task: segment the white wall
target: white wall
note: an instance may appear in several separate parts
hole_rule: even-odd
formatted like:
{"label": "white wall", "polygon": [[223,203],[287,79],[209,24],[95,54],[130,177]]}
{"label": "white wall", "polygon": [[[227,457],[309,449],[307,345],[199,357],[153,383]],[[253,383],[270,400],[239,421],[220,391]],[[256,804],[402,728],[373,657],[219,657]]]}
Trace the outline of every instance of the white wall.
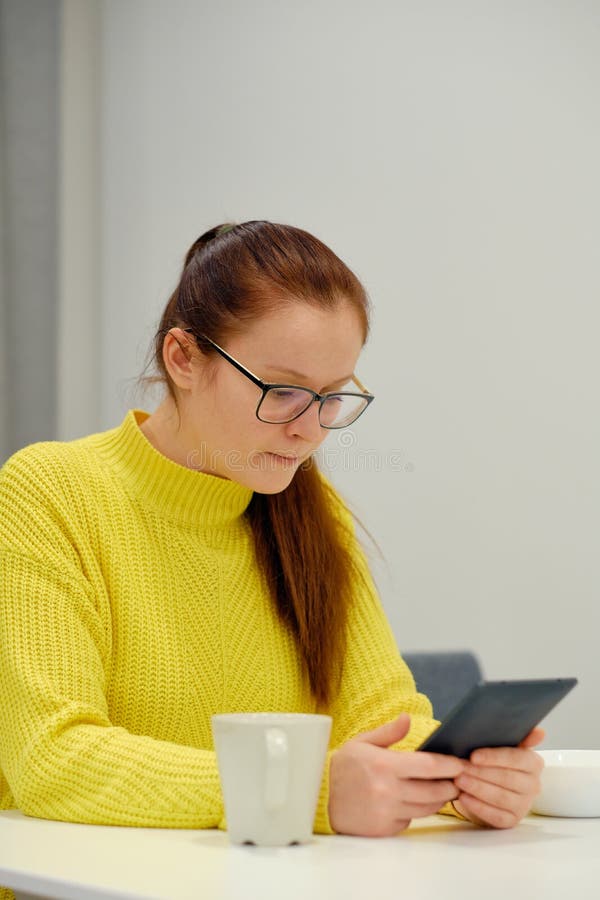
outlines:
{"label": "white wall", "polygon": [[100,344],[102,260],[100,250],[100,147],[101,125],[99,110],[102,87],[100,75],[100,34],[102,23],[102,11],[96,0],[61,0],[61,44],[60,189],[59,330],[57,389],[57,435],[59,440],[69,440],[96,430],[100,416]]}
{"label": "white wall", "polygon": [[597,718],[600,489],[598,391],[600,188],[600,6],[592,0],[485,2],[349,0],[230,0],[219,4],[107,0],[104,4],[102,427],[113,427],[138,399],[130,390],[189,243],[208,226],[230,219],[268,218],[307,227],[331,245],[362,277],[375,303],[373,333],[358,372],[378,398],[350,436],[330,437],[332,474],[379,543],[388,563],[375,565],[384,601],[402,649],[475,647],[489,677],[578,675],[582,683],[549,720],[548,746],[600,746],[600,725]]}

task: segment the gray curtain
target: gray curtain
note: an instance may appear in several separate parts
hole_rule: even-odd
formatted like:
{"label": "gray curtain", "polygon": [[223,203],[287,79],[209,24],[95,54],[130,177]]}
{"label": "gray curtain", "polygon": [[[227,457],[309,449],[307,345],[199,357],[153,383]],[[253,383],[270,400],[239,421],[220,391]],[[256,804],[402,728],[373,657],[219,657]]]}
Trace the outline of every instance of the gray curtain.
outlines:
{"label": "gray curtain", "polygon": [[60,68],[59,70],[61,0],[0,0],[0,464],[19,448],[35,441],[53,439],[56,434],[57,404],[57,354],[59,211]]}

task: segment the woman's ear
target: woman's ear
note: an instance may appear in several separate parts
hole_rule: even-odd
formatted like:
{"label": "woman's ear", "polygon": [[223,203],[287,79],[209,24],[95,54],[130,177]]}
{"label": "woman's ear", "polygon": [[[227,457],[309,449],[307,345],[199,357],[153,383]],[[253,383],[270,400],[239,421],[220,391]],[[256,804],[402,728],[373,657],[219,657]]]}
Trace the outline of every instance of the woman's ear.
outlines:
{"label": "woman's ear", "polygon": [[193,390],[198,380],[200,359],[194,340],[183,329],[176,327],[169,330],[165,336],[162,351],[164,364],[173,382],[182,390]]}

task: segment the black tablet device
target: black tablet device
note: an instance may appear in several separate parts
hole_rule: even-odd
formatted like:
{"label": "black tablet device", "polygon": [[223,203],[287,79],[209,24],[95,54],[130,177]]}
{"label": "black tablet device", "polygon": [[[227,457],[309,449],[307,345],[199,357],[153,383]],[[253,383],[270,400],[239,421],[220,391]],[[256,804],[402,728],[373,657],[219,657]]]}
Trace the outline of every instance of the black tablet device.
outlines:
{"label": "black tablet device", "polygon": [[517,746],[528,734],[577,683],[577,678],[501,681],[482,681],[475,685],[452,710],[436,730],[418,749],[468,758],[473,750],[484,747]]}

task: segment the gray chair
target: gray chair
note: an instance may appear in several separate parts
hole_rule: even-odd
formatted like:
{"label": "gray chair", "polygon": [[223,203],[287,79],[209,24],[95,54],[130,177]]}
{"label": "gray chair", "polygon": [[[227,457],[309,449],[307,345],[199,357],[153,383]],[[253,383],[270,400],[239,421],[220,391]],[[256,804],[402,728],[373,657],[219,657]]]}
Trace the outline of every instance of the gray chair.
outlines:
{"label": "gray chair", "polygon": [[482,667],[473,651],[429,651],[419,652],[413,651],[402,653],[403,658],[412,672],[418,691],[427,695],[432,704],[435,717],[441,721],[474,684],[483,678]]}

